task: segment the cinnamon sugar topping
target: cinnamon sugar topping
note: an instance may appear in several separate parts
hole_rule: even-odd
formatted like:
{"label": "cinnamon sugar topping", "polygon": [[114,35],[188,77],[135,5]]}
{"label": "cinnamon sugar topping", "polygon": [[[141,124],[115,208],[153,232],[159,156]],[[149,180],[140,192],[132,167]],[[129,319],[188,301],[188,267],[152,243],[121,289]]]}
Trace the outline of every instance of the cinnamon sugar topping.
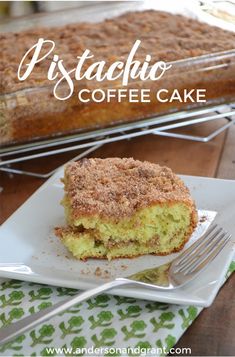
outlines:
{"label": "cinnamon sugar topping", "polygon": [[103,159],[93,158],[91,159],[84,159],[77,162],[69,163],[65,169],[65,192],[71,208],[71,213],[74,218],[87,215],[95,215],[116,220],[133,215],[138,209],[146,207],[156,203],[173,202],[183,202],[190,206],[194,205],[188,190],[181,179],[173,173],[171,169],[153,163],[137,161],[132,158],[113,158]]}

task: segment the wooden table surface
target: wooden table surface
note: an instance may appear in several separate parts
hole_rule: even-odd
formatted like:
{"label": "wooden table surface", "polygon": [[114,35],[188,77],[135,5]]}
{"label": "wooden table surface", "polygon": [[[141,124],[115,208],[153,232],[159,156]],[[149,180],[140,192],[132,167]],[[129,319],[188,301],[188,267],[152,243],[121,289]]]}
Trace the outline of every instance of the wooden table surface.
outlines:
{"label": "wooden table surface", "polygon": [[[235,179],[235,125],[225,133],[224,132],[208,143],[202,143],[162,137],[152,135],[139,138],[106,145],[102,147],[92,154],[93,157],[109,157],[113,156],[126,157],[133,157],[136,159],[147,160],[171,167],[176,173],[201,176],[215,177],[229,179]],[[177,347],[191,347],[192,355],[199,356],[220,356],[235,355],[235,273],[226,283],[221,290],[212,306],[203,311],[189,329],[185,333],[177,344]],[[41,179],[18,175],[9,175],[5,173],[0,173],[0,186],[2,187],[0,197],[0,224],[6,220],[45,180]],[[46,172],[60,165],[79,153],[74,153],[60,155],[18,165],[17,168],[21,168],[38,172]],[[219,125],[218,123],[209,123],[190,129],[190,133],[200,135],[209,133]]]}

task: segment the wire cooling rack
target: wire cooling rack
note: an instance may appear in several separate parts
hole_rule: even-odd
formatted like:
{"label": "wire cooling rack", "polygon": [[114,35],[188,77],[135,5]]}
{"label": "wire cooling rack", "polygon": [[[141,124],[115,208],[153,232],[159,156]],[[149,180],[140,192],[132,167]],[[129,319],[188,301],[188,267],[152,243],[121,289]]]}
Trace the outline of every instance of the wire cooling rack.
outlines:
{"label": "wire cooling rack", "polygon": [[[57,169],[43,174],[14,168],[14,164],[43,157],[46,157],[72,151],[81,150],[83,151],[70,161],[76,160],[86,156],[101,146],[109,143],[133,138],[149,134],[176,138],[201,142],[207,142],[209,141],[235,123],[235,103],[231,103],[204,108],[178,112],[126,124],[118,125],[114,127],[90,131],[90,132],[73,135],[22,145],[7,147],[0,149],[0,171],[4,171],[10,173],[28,175],[43,178],[47,178],[53,174]],[[198,136],[182,133],[181,128],[190,127],[211,121],[219,121],[221,125],[207,136]]]}

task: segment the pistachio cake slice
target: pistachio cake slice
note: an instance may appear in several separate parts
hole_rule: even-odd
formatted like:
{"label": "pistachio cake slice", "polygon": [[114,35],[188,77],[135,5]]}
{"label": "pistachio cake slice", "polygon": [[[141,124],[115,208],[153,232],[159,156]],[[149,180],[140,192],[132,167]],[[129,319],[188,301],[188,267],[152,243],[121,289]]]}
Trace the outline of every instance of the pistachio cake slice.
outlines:
{"label": "pistachio cake slice", "polygon": [[61,241],[76,258],[84,260],[88,258],[101,258],[112,259],[120,257],[133,257],[145,254],[151,254],[164,255],[179,251],[185,244],[191,235],[197,223],[197,213],[194,202],[190,195],[189,191],[181,179],[168,168],[153,163],[137,161],[131,158],[114,158],[100,159],[92,158],[70,163],[66,166],[63,180],[65,193],[62,203],[65,209],[67,227],[56,227],[55,232]]}

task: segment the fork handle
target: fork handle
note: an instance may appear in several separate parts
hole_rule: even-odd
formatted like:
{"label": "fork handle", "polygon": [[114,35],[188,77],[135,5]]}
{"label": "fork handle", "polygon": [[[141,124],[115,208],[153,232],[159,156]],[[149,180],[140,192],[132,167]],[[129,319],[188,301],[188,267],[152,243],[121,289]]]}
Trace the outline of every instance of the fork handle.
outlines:
{"label": "fork handle", "polygon": [[118,286],[130,283],[127,280],[119,278],[83,292],[67,299],[52,306],[44,309],[38,312],[24,318],[14,323],[0,329],[0,344],[6,343],[29,330],[51,318],[56,315],[70,308],[74,305],[79,303],[100,293],[104,292]]}

